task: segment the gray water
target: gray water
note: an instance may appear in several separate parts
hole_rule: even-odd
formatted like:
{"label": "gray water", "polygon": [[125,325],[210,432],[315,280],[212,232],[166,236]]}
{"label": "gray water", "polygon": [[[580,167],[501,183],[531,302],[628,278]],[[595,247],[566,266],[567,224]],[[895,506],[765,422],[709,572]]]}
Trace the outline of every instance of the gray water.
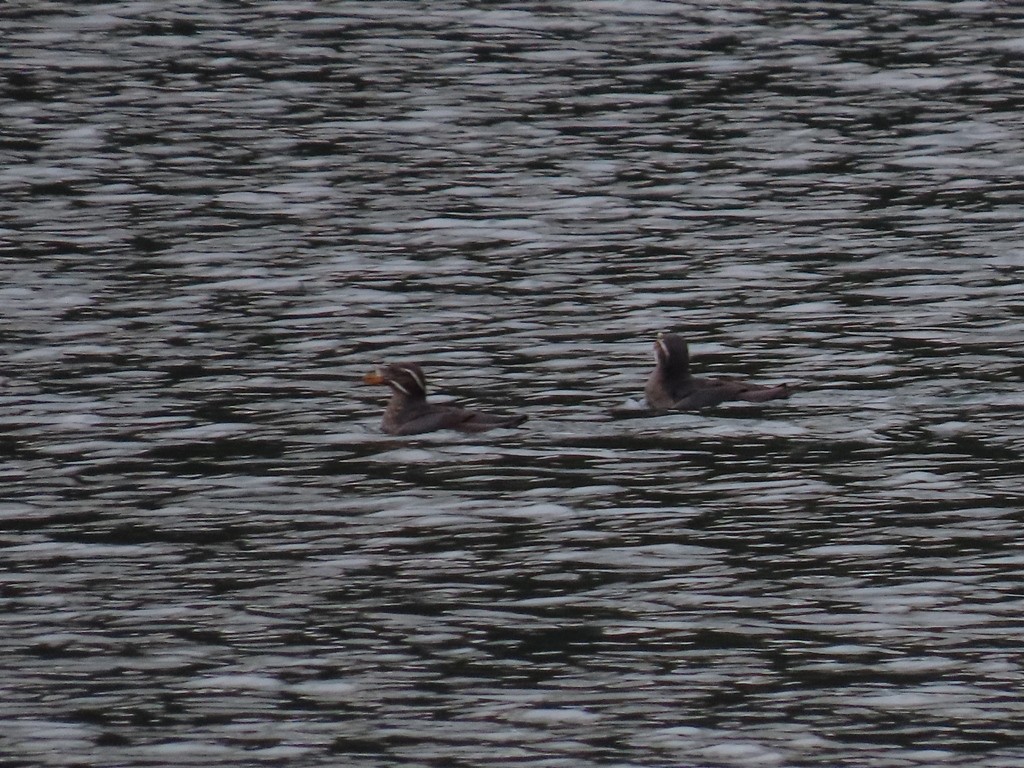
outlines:
{"label": "gray water", "polygon": [[[1021,483],[1024,220],[1024,12],[1007,3],[506,3],[434,2],[76,3],[9,0],[0,7],[0,453],[2,461],[0,748],[4,765],[587,766],[1018,766],[1024,763],[1024,610]],[[645,418],[615,412],[640,397],[659,329],[685,334],[700,372],[798,386],[791,400]],[[375,363],[421,360],[435,397],[530,417],[521,430],[390,438],[378,431],[386,393],[360,381]]]}

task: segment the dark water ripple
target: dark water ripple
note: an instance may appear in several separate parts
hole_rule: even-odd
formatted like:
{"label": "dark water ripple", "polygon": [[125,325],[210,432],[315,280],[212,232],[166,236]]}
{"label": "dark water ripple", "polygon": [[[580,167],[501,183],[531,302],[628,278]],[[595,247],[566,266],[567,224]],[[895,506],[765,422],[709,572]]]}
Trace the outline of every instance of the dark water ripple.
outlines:
{"label": "dark water ripple", "polygon": [[[43,4],[13,0],[0,8],[5,44],[0,55],[0,440],[3,676],[0,741],[7,765],[698,765],[1017,766],[1024,760],[1021,575],[1021,341],[1022,13],[1006,3],[621,3],[557,4],[349,2]],[[685,332],[702,370],[798,385],[790,402],[642,418],[619,409],[642,391],[655,330]],[[423,360],[437,395],[531,416],[526,429],[397,439],[378,433],[382,394],[358,383],[371,364],[400,358]]]}

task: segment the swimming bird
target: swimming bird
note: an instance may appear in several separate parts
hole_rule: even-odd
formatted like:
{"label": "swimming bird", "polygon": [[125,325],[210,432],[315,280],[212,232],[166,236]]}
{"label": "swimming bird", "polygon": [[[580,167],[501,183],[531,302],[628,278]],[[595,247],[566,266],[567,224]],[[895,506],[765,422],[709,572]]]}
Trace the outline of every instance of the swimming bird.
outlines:
{"label": "swimming bird", "polygon": [[366,374],[363,379],[365,383],[387,385],[393,393],[385,409],[381,427],[383,432],[393,435],[410,435],[446,429],[472,433],[481,432],[500,427],[515,427],[526,421],[527,415],[497,416],[455,406],[428,403],[426,399],[426,379],[419,364],[404,362],[384,365]]}
{"label": "swimming bird", "polygon": [[648,407],[658,410],[678,409],[683,410],[692,410],[713,406],[725,401],[738,400],[757,402],[788,398],[792,388],[787,384],[772,386],[755,385],[733,378],[700,378],[692,376],[690,372],[688,346],[679,335],[659,333],[654,345],[656,366],[647,381],[645,391]]}

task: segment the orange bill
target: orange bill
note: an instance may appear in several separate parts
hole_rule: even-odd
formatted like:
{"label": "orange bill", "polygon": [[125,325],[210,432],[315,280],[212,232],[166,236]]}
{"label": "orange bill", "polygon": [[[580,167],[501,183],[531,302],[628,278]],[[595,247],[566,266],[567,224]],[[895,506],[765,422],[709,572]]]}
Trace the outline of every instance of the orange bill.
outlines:
{"label": "orange bill", "polygon": [[381,384],[385,383],[384,377],[378,369],[375,369],[365,374],[363,378],[364,383],[369,384]]}

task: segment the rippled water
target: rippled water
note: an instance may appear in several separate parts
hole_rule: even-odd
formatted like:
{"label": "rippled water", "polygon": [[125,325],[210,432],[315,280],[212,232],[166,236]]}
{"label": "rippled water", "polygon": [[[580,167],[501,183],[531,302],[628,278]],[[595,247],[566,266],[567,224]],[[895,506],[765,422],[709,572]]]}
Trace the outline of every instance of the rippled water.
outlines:
{"label": "rippled water", "polygon": [[[12,3],[0,8],[0,280],[2,533],[0,746],[9,765],[226,765],[1017,766],[1024,760],[1021,448],[1024,437],[1021,177],[1024,172],[1024,13],[1007,3],[429,3]],[[686,334],[702,371],[798,385],[790,401],[729,405],[704,413],[626,419],[615,409],[641,394],[657,329]],[[360,382],[375,362],[422,360],[436,396],[531,417],[523,429],[394,439],[378,432],[385,394]]]}

